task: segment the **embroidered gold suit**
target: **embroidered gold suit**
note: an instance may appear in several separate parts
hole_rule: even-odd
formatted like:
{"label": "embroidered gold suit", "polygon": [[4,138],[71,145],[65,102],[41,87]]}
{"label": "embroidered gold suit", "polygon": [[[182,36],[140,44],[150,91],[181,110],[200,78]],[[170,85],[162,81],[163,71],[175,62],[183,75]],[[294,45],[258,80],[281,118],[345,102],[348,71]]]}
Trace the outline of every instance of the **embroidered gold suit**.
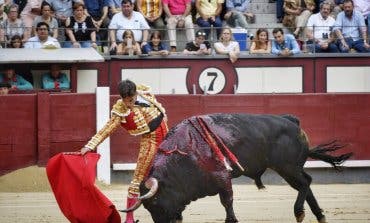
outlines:
{"label": "embroidered gold suit", "polygon": [[[125,105],[121,99],[117,100],[111,111],[111,117],[104,127],[96,133],[86,145],[84,146],[93,150],[105,139],[116,130],[119,125],[126,129],[130,135],[141,136],[140,148],[137,162],[137,166],[135,170],[133,179],[129,188],[129,196],[137,196],[139,193],[139,185],[147,173],[150,167],[155,154],[156,154],[158,146],[165,136],[168,130],[167,123],[167,118],[163,106],[156,100],[154,95],[149,92],[149,87],[138,84],[137,89],[138,95],[144,103],[144,106],[139,104],[130,109]],[[161,116],[164,117],[163,118],[157,128],[151,131],[149,125],[154,120]]]}

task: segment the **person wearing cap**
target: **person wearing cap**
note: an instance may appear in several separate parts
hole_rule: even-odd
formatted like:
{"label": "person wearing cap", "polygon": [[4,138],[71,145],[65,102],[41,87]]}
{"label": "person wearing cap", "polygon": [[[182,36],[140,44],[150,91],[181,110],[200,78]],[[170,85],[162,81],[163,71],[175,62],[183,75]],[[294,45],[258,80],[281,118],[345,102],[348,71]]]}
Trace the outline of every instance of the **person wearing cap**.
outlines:
{"label": "person wearing cap", "polygon": [[37,35],[28,39],[28,40],[25,44],[24,48],[60,48],[60,44],[59,44],[58,40],[50,36],[49,35],[49,25],[45,22],[39,22],[36,27],[36,29]]}
{"label": "person wearing cap", "polygon": [[205,40],[206,38],[206,33],[202,30],[200,30],[196,32],[195,36],[196,36],[195,40],[187,43],[183,53],[189,55],[210,55],[212,50],[209,42]]}
{"label": "person wearing cap", "polygon": [[9,66],[5,66],[4,73],[2,74],[0,74],[0,82],[5,82],[9,84],[11,89],[16,90],[32,90],[33,88],[32,84],[26,80],[21,76],[15,73],[15,69],[13,67]]}
{"label": "person wearing cap", "polygon": [[9,92],[10,87],[11,89],[11,85],[9,83],[5,82],[1,82],[0,85],[0,95],[7,95]]}

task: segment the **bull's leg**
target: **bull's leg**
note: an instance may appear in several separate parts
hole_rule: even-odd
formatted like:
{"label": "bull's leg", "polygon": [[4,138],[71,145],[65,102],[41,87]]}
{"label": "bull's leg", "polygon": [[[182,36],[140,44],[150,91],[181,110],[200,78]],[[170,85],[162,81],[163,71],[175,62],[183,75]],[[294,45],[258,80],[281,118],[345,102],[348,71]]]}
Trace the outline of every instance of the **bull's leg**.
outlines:
{"label": "bull's leg", "polygon": [[[309,205],[311,210],[316,217],[319,223],[326,223],[326,221],[325,217],[322,213],[322,209],[320,208],[318,203],[312,192],[311,188],[309,188],[307,194],[306,200]],[[312,180],[311,176],[310,176],[305,172],[303,172],[304,175],[309,182],[313,181]]]}
{"label": "bull's leg", "polygon": [[306,200],[307,194],[309,190],[309,186],[310,182],[306,179],[303,173],[303,169],[301,167],[285,166],[285,168],[277,170],[278,173],[287,181],[289,185],[298,191],[298,195],[296,201],[294,205],[294,212],[297,222],[302,222],[305,216],[304,211],[304,201]]}
{"label": "bull's leg", "polygon": [[226,189],[219,192],[220,200],[225,209],[226,213],[226,216],[225,223],[235,223],[239,221],[236,218],[233,208],[233,192],[231,184],[231,180],[229,183],[230,184],[225,187]]}

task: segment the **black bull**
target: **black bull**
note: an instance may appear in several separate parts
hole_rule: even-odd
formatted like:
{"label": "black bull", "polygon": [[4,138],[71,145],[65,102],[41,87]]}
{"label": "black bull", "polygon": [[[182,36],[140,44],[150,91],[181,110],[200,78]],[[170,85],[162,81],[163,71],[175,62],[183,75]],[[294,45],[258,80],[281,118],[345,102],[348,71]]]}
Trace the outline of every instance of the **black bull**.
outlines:
{"label": "black bull", "polygon": [[[341,148],[342,146],[332,143],[309,149],[308,140],[303,130],[299,126],[299,120],[293,116],[289,115],[278,116],[272,115],[224,114],[211,114],[186,119],[171,129],[165,139],[161,144],[150,173],[145,183],[141,183],[141,194],[145,194],[134,207],[123,211],[130,211],[136,209],[142,201],[144,206],[150,213],[155,223],[171,223],[182,219],[182,212],[189,203],[203,197],[219,194],[221,202],[226,211],[226,222],[237,222],[233,207],[233,193],[231,179],[243,175],[254,179],[259,189],[264,187],[260,178],[267,168],[273,169],[283,178],[287,181],[289,185],[298,191],[298,195],[294,205],[294,213],[298,223],[304,219],[304,202],[306,201],[319,222],[327,222],[310,188],[311,177],[304,171],[303,167],[308,157],[325,161],[336,167],[351,156],[351,152],[338,156],[333,156],[325,153]],[[216,156],[214,150],[205,136],[208,134],[212,136],[222,154],[226,154],[228,149],[234,154],[243,168],[239,167],[229,160],[232,170],[225,168],[225,163]],[[201,127],[201,120],[205,125]]]}

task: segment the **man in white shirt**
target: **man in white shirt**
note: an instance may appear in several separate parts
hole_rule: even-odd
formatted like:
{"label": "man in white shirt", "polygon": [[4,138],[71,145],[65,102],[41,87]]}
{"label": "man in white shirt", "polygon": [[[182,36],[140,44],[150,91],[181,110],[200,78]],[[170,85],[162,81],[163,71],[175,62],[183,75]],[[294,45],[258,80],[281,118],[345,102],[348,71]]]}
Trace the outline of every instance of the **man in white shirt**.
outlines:
{"label": "man in white shirt", "polygon": [[36,29],[37,35],[33,37],[29,38],[25,44],[24,48],[60,48],[60,44],[59,44],[58,40],[50,36],[49,35],[49,27],[47,23],[43,22],[39,22],[36,27]]}
{"label": "man in white shirt", "polygon": [[140,42],[142,46],[146,44],[148,39],[149,33],[148,31],[150,27],[142,14],[138,12],[133,10],[135,5],[129,0],[122,0],[121,6],[122,12],[116,13],[113,17],[109,25],[111,46],[110,49],[113,49],[117,47],[117,41],[123,41],[123,36],[124,31],[129,29],[133,31],[134,35],[135,41]]}
{"label": "man in white shirt", "polygon": [[331,10],[331,6],[329,2],[324,2],[320,4],[320,12],[315,14],[311,15],[307,23],[306,34],[308,38],[308,46],[311,52],[321,53],[322,52],[327,52],[334,53],[339,52],[337,45],[335,44],[335,40],[331,34],[331,29],[335,22],[335,19],[330,16]]}

